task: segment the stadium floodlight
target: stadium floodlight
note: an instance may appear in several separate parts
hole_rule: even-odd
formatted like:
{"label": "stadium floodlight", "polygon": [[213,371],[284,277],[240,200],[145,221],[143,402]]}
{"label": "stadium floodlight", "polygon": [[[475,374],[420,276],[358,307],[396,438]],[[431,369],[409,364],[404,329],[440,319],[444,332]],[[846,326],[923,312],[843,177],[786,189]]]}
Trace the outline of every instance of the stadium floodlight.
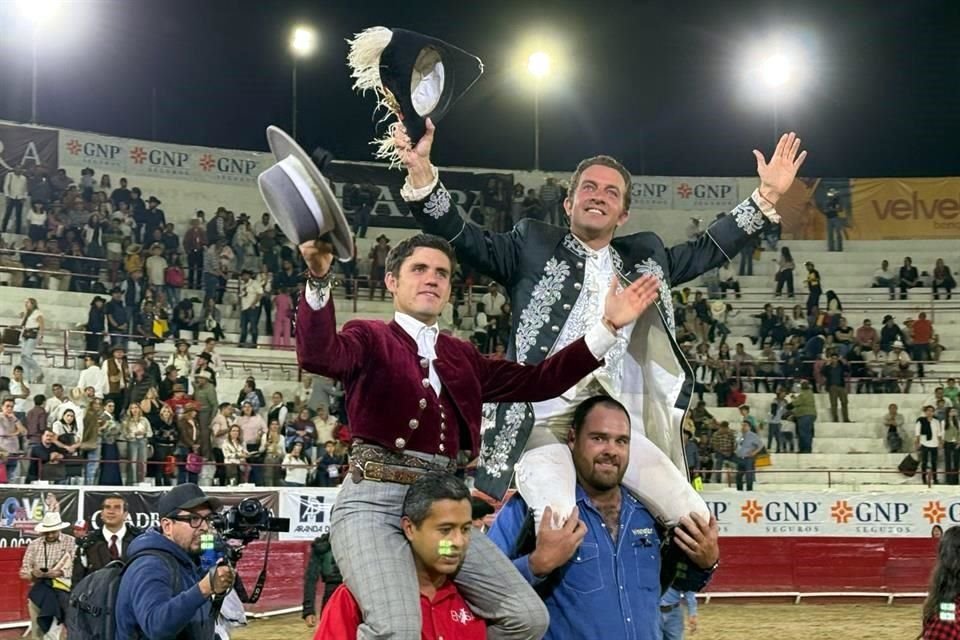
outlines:
{"label": "stadium floodlight", "polygon": [[808,88],[812,69],[816,64],[815,48],[812,44],[813,38],[796,34],[791,35],[779,33],[758,42],[745,52],[738,68],[744,90],[740,95],[751,96],[751,103],[772,114],[775,141],[780,137],[779,124],[780,110],[795,103],[795,98]]}
{"label": "stadium floodlight", "polygon": [[294,27],[291,34],[290,43],[290,49],[294,56],[298,58],[303,58],[309,56],[315,51],[317,38],[316,33],[311,27],[301,25]]}
{"label": "stadium floodlight", "polygon": [[541,51],[537,51],[529,55],[527,66],[528,72],[538,80],[541,80],[550,73],[551,65],[551,59],[548,53]]}
{"label": "stadium floodlight", "polygon": [[291,32],[289,47],[293,58],[292,73],[292,120],[291,135],[296,141],[297,137],[297,72],[298,60],[307,58],[316,50],[317,36],[314,29],[305,25],[296,25]]}

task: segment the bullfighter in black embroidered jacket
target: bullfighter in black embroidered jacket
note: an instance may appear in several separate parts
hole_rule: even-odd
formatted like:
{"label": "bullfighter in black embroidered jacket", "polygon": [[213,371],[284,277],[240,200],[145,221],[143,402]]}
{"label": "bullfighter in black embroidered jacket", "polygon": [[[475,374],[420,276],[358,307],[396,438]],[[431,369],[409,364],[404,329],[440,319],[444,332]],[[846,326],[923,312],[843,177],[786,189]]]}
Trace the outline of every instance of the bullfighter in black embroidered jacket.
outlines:
{"label": "bullfighter in black embroidered jacket", "polygon": [[413,147],[402,130],[396,134],[398,151],[408,174],[401,193],[424,231],[450,239],[460,258],[506,287],[514,310],[508,357],[522,363],[536,364],[582,335],[592,320],[602,319],[604,294],[614,279],[623,284],[650,273],[660,280],[660,300],[631,325],[619,328],[618,345],[607,355],[606,364],[556,400],[532,404],[500,404],[488,410],[476,487],[499,499],[516,471],[518,488],[539,519],[546,505],[563,520],[574,507],[575,474],[566,439],[572,413],[579,401],[599,391],[615,396],[630,410],[633,433],[630,462],[623,481],[665,525],[674,525],[696,513],[699,527],[706,531],[709,514],[703,501],[687,482],[680,427],[689,402],[692,372],[675,339],[671,287],[691,280],[733,258],[767,223],[780,221],[773,206],[792,183],[806,156],[795,133],[782,136],[769,162],[755,149],[760,185],[747,199],[709,226],[699,239],[668,248],[657,234],[647,231],[615,238],[615,231],[629,218],[631,175],[618,161],[603,155],[582,161],[571,179],[570,193],[563,204],[571,226],[563,228],[524,218],[508,233],[494,233],[463,221],[429,159],[435,129],[429,121],[427,133]]}

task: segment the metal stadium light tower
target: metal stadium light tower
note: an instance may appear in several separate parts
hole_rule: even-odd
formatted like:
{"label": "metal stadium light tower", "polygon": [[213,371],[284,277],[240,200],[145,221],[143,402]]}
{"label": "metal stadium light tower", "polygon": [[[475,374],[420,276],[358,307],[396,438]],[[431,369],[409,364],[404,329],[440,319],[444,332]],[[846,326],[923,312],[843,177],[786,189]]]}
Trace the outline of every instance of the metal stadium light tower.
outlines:
{"label": "metal stadium light tower", "polygon": [[536,51],[529,56],[527,63],[527,69],[534,79],[534,162],[533,169],[536,171],[540,169],[540,138],[539,105],[541,86],[543,79],[550,73],[551,67],[551,58],[545,51]]}
{"label": "metal stadium light tower", "polygon": [[311,27],[300,25],[292,29],[289,45],[293,59],[292,76],[292,123],[291,134],[295,141],[297,137],[297,68],[298,60],[309,57],[315,51],[317,39],[316,33]]}
{"label": "metal stadium light tower", "polygon": [[38,99],[37,95],[38,79],[38,43],[41,30],[48,25],[60,11],[63,4],[63,0],[17,0],[17,7],[20,12],[32,25],[31,34],[32,69],[31,112],[30,122],[36,125],[38,117]]}

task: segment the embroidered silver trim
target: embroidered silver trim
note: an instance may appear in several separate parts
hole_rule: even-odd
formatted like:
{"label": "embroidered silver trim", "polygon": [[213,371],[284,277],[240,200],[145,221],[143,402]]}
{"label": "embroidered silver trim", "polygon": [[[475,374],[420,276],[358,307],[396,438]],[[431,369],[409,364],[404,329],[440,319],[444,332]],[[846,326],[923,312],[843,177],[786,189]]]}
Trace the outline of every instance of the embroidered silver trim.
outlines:
{"label": "embroidered silver trim", "polygon": [[570,276],[571,270],[567,261],[551,257],[547,262],[544,268],[544,274],[534,287],[532,292],[530,301],[521,314],[516,333],[516,361],[521,364],[525,363],[529,351],[536,343],[540,329],[549,321],[551,308],[560,299],[564,281]]}
{"label": "embroidered silver trim", "polygon": [[731,212],[738,227],[748,234],[752,234],[763,228],[766,218],[755,204],[751,200],[747,199],[734,208]]}
{"label": "embroidered silver trim", "polygon": [[[563,237],[562,246],[584,260],[589,259],[592,255],[591,250],[587,249],[570,232]],[[623,260],[615,249],[610,244],[609,250],[614,268],[617,274],[622,274]]]}
{"label": "embroidered silver trim", "polygon": [[451,198],[450,194],[442,184],[433,191],[424,203],[423,209],[425,214],[435,219],[439,219],[449,212],[451,203]]}
{"label": "embroidered silver trim", "polygon": [[666,322],[671,334],[675,334],[676,330],[673,304],[670,286],[666,279],[664,269],[652,258],[648,258],[643,261],[634,265],[634,268],[639,275],[652,275],[657,278],[659,282],[660,302],[663,308]]}
{"label": "embroidered silver trim", "polygon": [[519,432],[526,415],[527,407],[526,403],[512,403],[505,413],[504,422],[500,430],[496,435],[491,445],[484,444],[481,448],[478,464],[489,476],[499,478],[506,472],[511,471],[511,455],[516,446]]}

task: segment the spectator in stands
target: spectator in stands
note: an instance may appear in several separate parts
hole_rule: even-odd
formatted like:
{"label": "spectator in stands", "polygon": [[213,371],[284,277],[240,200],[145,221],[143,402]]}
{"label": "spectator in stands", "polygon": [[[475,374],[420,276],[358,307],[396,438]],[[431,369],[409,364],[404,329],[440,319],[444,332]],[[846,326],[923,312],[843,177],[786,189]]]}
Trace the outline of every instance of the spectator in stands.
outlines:
{"label": "spectator in stands", "polygon": [[739,283],[735,272],[728,261],[720,266],[718,273],[719,285],[721,292],[721,297],[725,299],[727,290],[731,290],[735,293],[735,297],[739,299],[741,296]]}
{"label": "spectator in stands", "polygon": [[178,427],[174,410],[170,404],[163,404],[156,413],[151,415],[157,416],[150,422],[153,435],[151,443],[154,451],[151,471],[157,485],[162,486],[168,484],[168,479],[176,474],[175,465],[171,465],[169,475],[167,468],[170,459],[174,456],[179,437]]}
{"label": "spectator in stands", "polygon": [[920,312],[917,320],[913,323],[911,341],[910,345],[911,349],[911,357],[917,364],[917,376],[923,378],[924,376],[924,362],[932,360],[931,347],[931,341],[933,336],[934,330],[932,323],[928,320],[925,312]]}
{"label": "spectator in stands", "polygon": [[527,218],[543,221],[547,221],[547,218],[544,205],[538,195],[536,190],[531,188],[527,190],[526,195],[522,201],[521,206],[521,218]]}
{"label": "spectator in stands", "polygon": [[141,243],[145,241],[147,237],[144,232],[147,221],[147,207],[142,198],[142,192],[137,186],[131,189],[130,211],[134,222],[133,236],[135,243]]}
{"label": "spectator in stands", "polygon": [[228,427],[228,434],[222,445],[222,453],[225,470],[226,484],[233,486],[243,481],[247,474],[245,462],[250,454],[243,439],[242,431],[239,425],[235,424]]}
{"label": "spectator in stands", "polygon": [[259,315],[265,320],[265,333],[272,336],[274,332],[273,321],[273,306],[272,297],[274,276],[268,269],[268,265],[264,262],[260,267],[254,278],[258,281],[262,290],[259,306]]}
{"label": "spectator in stands", "polygon": [[794,277],[795,263],[789,248],[784,246],[781,249],[779,259],[774,260],[777,264],[777,271],[775,275],[776,286],[775,293],[776,298],[781,296],[785,284],[788,297],[794,298]]}
{"label": "spectator in stands", "polygon": [[33,355],[37,346],[42,343],[45,326],[44,314],[39,310],[36,298],[27,298],[24,302],[24,311],[20,313],[20,331],[21,363],[26,373],[27,379],[38,384],[42,384],[44,377],[42,369]]}
{"label": "spectator in stands", "polygon": [[753,235],[748,237],[746,243],[740,252],[739,273],[740,276],[753,276],[753,265],[755,252],[759,250],[761,242],[761,235]]}
{"label": "spectator in stands", "polygon": [[763,449],[763,442],[755,432],[749,420],[742,420],[740,434],[737,438],[734,456],[737,468],[736,479],[737,491],[752,491],[755,478],[755,467],[756,457]]}
{"label": "spectator in stands", "polygon": [[312,467],[311,460],[304,452],[304,447],[303,443],[299,441],[295,441],[292,446],[289,453],[283,459],[282,466],[284,477],[283,486],[306,486],[309,473]]}
{"label": "spectator in stands", "polygon": [[734,455],[736,443],[736,437],[733,431],[729,427],[728,421],[721,421],[718,428],[713,434],[710,442],[713,455],[714,482],[722,482],[721,474],[728,463],[734,463]]}
{"label": "spectator in stands", "polygon": [[6,173],[3,183],[3,192],[6,197],[6,205],[2,225],[2,233],[6,233],[10,218],[14,215],[14,231],[18,236],[22,231],[22,221],[23,207],[28,195],[28,186],[27,179],[22,166],[18,165]]}
{"label": "spectator in stands", "polygon": [[391,248],[389,239],[386,235],[382,234],[376,238],[376,244],[370,250],[368,257],[371,261],[371,266],[369,290],[369,299],[373,299],[375,288],[381,287],[381,300],[385,299],[386,287],[384,279],[385,278],[386,260]]}
{"label": "spectator in stands", "polygon": [[221,267],[220,254],[226,246],[224,238],[218,237],[214,242],[207,247],[203,255],[203,287],[205,298],[215,300],[217,304],[222,303],[222,299],[225,285],[225,278]]}
{"label": "spectator in stands", "polygon": [[960,417],[958,417],[958,408],[954,406],[948,409],[944,427],[943,447],[945,462],[945,483],[949,485],[960,485],[960,448]]}
{"label": "spectator in stands", "polygon": [[880,332],[880,347],[885,352],[890,352],[895,342],[900,341],[901,344],[907,341],[907,337],[901,329],[896,323],[892,315],[884,315],[883,321],[883,325]]}
{"label": "spectator in stands", "polygon": [[161,243],[153,243],[150,247],[150,254],[145,263],[145,269],[147,276],[147,284],[157,290],[159,290],[165,286],[165,273],[168,266],[168,262],[164,256],[164,249]]}
{"label": "spectator in stands", "polygon": [[100,446],[99,475],[95,482],[107,486],[117,486],[125,484],[120,461],[128,457],[128,443],[125,439],[121,423],[115,417],[119,415],[115,404],[111,401],[102,403],[102,409],[98,420],[99,442]]}
{"label": "spectator in stands", "polygon": [[26,414],[29,410],[31,405],[29,399],[31,395],[31,391],[23,377],[24,371],[22,366],[18,365],[14,367],[12,377],[9,382],[8,392],[10,397],[14,400],[14,413],[20,422],[25,422],[26,418]]}
{"label": "spectator in stands", "polygon": [[871,320],[867,318],[863,320],[862,325],[856,330],[855,335],[856,342],[865,349],[872,349],[874,345],[879,345],[879,335],[873,326]]}
{"label": "spectator in stands", "polygon": [[813,262],[808,261],[804,264],[807,270],[806,282],[809,292],[806,307],[807,314],[809,315],[815,307],[819,307],[820,298],[822,291],[820,275]]}
{"label": "spectator in stands", "polygon": [[846,225],[846,220],[844,208],[838,193],[835,189],[829,189],[826,193],[826,201],[823,208],[823,214],[826,219],[828,247],[828,251],[833,252],[843,252],[843,231]]}
{"label": "spectator in stands", "polygon": [[539,199],[542,204],[544,212],[544,216],[543,220],[548,223],[554,225],[562,226],[563,224],[560,213],[560,205],[562,201],[561,190],[554,177],[548,177],[544,185],[542,185],[539,194]]}
{"label": "spectator in stands", "polygon": [[120,177],[119,187],[113,190],[110,195],[110,200],[115,209],[119,209],[122,204],[129,206],[132,198],[131,192],[127,187],[127,178]]}
{"label": "spectator in stands", "polygon": [[898,405],[891,403],[888,407],[888,412],[884,415],[882,423],[886,430],[885,441],[888,448],[891,453],[899,453],[903,451],[903,434],[904,420],[903,415],[898,413]]}
{"label": "spectator in stands", "polygon": [[912,265],[912,259],[905,256],[903,266],[899,269],[898,284],[900,291],[900,299],[903,300],[907,299],[907,293],[908,289],[916,287],[920,285],[919,274],[917,268]]}
{"label": "spectator in stands", "polygon": [[946,291],[946,300],[952,299],[952,289],[956,287],[956,281],[953,276],[949,266],[945,265],[943,258],[936,260],[932,280],[932,289],[935,300],[939,300],[940,296],[939,291],[942,289]]}
{"label": "spectator in stands", "polygon": [[198,407],[192,401],[183,405],[182,415],[177,422],[177,429],[179,436],[177,443],[176,453],[178,469],[178,484],[183,484],[189,482],[195,483],[198,478],[198,472],[188,464],[190,458],[200,455],[201,445],[201,431],[197,419]]}
{"label": "spectator in stands", "polygon": [[778,380],[782,375],[777,357],[771,346],[767,345],[762,350],[761,354],[756,363],[755,375],[757,379],[754,381],[755,385],[755,389],[758,393],[760,384],[763,384],[766,392],[770,393],[778,386]]}
{"label": "spectator in stands", "polygon": [[142,239],[144,243],[150,240],[154,237],[154,232],[159,229],[162,233],[166,226],[165,212],[158,207],[163,203],[152,194],[147,201],[147,206],[143,218],[144,222]]}
{"label": "spectator in stands", "polygon": [[240,283],[239,303],[241,332],[239,347],[256,347],[257,341],[260,310],[260,301],[263,291],[258,279],[254,279],[251,271],[245,270],[241,272]]}
{"label": "spectator in stands", "polygon": [[201,327],[199,319],[195,315],[192,299],[182,299],[176,306],[173,311],[173,315],[171,325],[171,331],[174,336],[179,336],[183,331],[190,332],[195,340],[199,337],[199,332]]}
{"label": "spectator in stands", "polygon": [[200,289],[203,283],[204,253],[207,246],[206,230],[202,227],[200,218],[192,218],[190,227],[183,237],[183,249],[187,259],[188,273],[188,289]]}
{"label": "spectator in stands", "polygon": [[[216,211],[213,217],[206,223],[206,236],[208,244],[212,245],[220,241],[226,242],[227,238],[227,233],[225,216],[226,210],[222,205]],[[199,216],[201,212],[198,212],[198,218]]]}
{"label": "spectator in stands", "polygon": [[938,460],[938,449],[943,446],[944,434],[943,423],[934,416],[934,406],[926,405],[923,409],[923,413],[917,420],[915,424],[915,446],[921,457],[921,468],[923,480],[926,484],[940,484],[937,476]]}
{"label": "spectator in stands", "polygon": [[[247,400],[241,403],[240,415],[236,419],[236,423],[241,429],[245,445],[250,455],[249,462],[259,462],[260,439],[267,430],[267,425],[263,418],[258,414],[251,401]],[[262,468],[257,467],[252,470],[250,475],[252,483],[259,484],[262,477]]]}
{"label": "spectator in stands", "polygon": [[849,372],[849,367],[845,359],[840,358],[837,352],[833,351],[830,355],[828,363],[820,370],[825,380],[830,399],[831,413],[833,422],[840,422],[837,405],[839,400],[842,410],[843,423],[850,423],[848,408],[847,379]]}
{"label": "spectator in stands", "polygon": [[256,240],[252,229],[248,220],[241,216],[232,240],[232,247],[237,259],[237,264],[240,269],[247,269],[252,271],[256,269],[257,256],[255,252]]}
{"label": "spectator in stands", "polygon": [[[913,375],[912,362],[911,358],[903,348],[903,343],[898,340],[893,343],[892,351],[887,355],[886,366],[884,370],[884,377],[887,378],[887,386],[888,392],[897,393],[909,393]],[[905,380],[905,386],[900,384]]]}
{"label": "spectator in stands", "polygon": [[213,334],[212,340],[217,341],[222,340],[226,337],[221,324],[222,317],[217,305],[216,300],[212,297],[208,297],[204,299],[201,323],[203,330]]}
{"label": "spectator in stands", "polygon": [[949,399],[953,407],[960,407],[960,387],[957,386],[956,379],[952,377],[946,379],[946,385],[944,388],[944,396]]}
{"label": "spectator in stands", "polygon": [[28,236],[32,241],[46,240],[47,236],[47,229],[48,215],[46,205],[39,202],[33,201],[31,204],[31,208],[27,215],[28,231]]}
{"label": "spectator in stands", "polygon": [[258,454],[261,458],[264,465],[262,480],[263,486],[280,486],[280,477],[281,467],[286,455],[285,437],[281,430],[281,423],[276,419],[269,419],[267,431],[261,436]]}
{"label": "spectator in stands", "polygon": [[745,378],[749,379],[755,377],[755,369],[753,356],[746,352],[743,343],[737,343],[735,346],[735,352],[733,356],[733,374],[736,376],[741,387],[745,386],[740,379]]}
{"label": "spectator in stands", "polygon": [[792,396],[790,412],[796,421],[798,441],[798,453],[812,453],[812,446],[815,433],[815,424],[817,416],[815,399],[809,382],[803,381],[800,386],[800,391]]}
{"label": "spectator in stands", "polygon": [[890,295],[890,299],[894,300],[894,288],[897,283],[897,275],[889,269],[889,262],[886,260],[882,260],[881,265],[873,274],[871,285],[874,288],[884,288],[888,289]]}

